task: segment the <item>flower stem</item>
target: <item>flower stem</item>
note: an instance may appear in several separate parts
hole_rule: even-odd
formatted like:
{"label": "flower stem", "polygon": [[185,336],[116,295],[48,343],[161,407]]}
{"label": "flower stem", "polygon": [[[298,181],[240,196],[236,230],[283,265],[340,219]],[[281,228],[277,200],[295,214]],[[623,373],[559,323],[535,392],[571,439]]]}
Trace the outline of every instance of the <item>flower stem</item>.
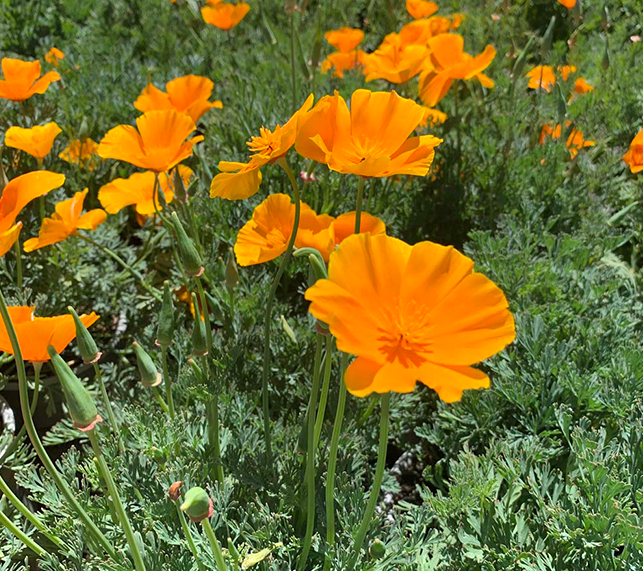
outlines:
{"label": "flower stem", "polygon": [[0,311],[11,343],[18,374],[20,403],[23,420],[30,439],[38,456],[52,478],[55,484],[72,508],[77,514],[87,528],[92,537],[99,543],[112,559],[117,559],[116,550],[94,523],[76,498],[77,494],[73,492],[64,480],[47,453],[38,435],[29,406],[26,374],[20,346],[2,293],[0,290]]}
{"label": "flower stem", "polygon": [[217,567],[217,571],[226,571],[227,568],[220,545],[215,535],[211,525],[207,518],[202,521],[202,524],[211,547],[215,558]]}
{"label": "flower stem", "polygon": [[221,486],[224,486],[224,475],[223,466],[221,460],[219,426],[219,402],[218,395],[214,394],[207,406],[208,430],[210,446],[213,452],[213,457],[215,465],[215,477]]}
{"label": "flower stem", "polygon": [[167,346],[163,345],[161,346],[163,377],[165,385],[166,399],[168,407],[169,414],[172,419],[176,418],[175,417],[175,410],[172,389],[172,381],[169,372],[167,360]]}
{"label": "flower stem", "polygon": [[9,531],[39,557],[42,557],[47,553],[42,547],[37,544],[15,525],[13,523],[1,510],[0,513],[0,525],[4,527]]}
{"label": "flower stem", "polygon": [[361,225],[361,215],[363,202],[363,198],[364,184],[365,180],[364,177],[358,176],[358,185],[356,201],[355,220],[354,234],[359,234]]}
{"label": "flower stem", "polygon": [[104,406],[105,406],[111,427],[117,439],[118,448],[121,453],[124,452],[124,447],[119,427],[118,426],[111,403],[107,394],[106,388],[102,377],[102,373],[96,361],[93,365],[96,379],[98,380],[100,390]]}
{"label": "flower stem", "polygon": [[101,450],[96,431],[93,429],[88,432],[89,439],[96,458],[99,471],[107,487],[117,514],[120,523],[123,528],[130,550],[131,555],[135,565],[136,571],[147,571],[135,537],[134,532],[119,495],[116,486]]}
{"label": "flower stem", "polygon": [[314,445],[316,450],[318,445],[325,414],[328,394],[329,390],[332,366],[333,337],[329,334],[326,338],[326,349],[322,387],[317,416],[315,424],[314,435]]}
{"label": "flower stem", "polygon": [[16,258],[16,286],[22,293],[23,283],[22,259],[21,254],[20,241],[18,237],[14,245],[14,249]]}
{"label": "flower stem", "polygon": [[212,331],[210,319],[209,308],[200,276],[195,276],[195,280],[201,304],[202,314],[204,318],[205,325],[206,331],[206,340],[208,352],[212,351]]}
{"label": "flower stem", "polygon": [[155,399],[156,399],[163,411],[169,415],[170,413],[169,408],[167,404],[164,400],[160,393],[158,387],[152,387],[152,390],[154,394]]}
{"label": "flower stem", "polygon": [[297,108],[297,90],[296,79],[295,56],[295,10],[291,8],[290,13],[290,59],[291,71],[292,93],[292,112],[294,113]]}
{"label": "flower stem", "polygon": [[174,502],[176,506],[179,518],[186,540],[191,551],[194,557],[198,567],[200,571],[205,571],[205,568],[199,559],[198,552],[188,524],[184,514],[180,509],[180,506],[178,502]]}

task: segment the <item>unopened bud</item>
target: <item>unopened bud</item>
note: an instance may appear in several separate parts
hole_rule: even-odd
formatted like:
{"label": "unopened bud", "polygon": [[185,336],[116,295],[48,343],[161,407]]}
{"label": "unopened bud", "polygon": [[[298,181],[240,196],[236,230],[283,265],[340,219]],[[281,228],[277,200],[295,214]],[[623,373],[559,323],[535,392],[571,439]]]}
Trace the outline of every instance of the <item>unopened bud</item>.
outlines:
{"label": "unopened bud", "polygon": [[192,240],[185,231],[176,212],[172,212],[172,222],[177,238],[178,247],[186,273],[191,276],[199,276],[203,274],[204,270],[202,259],[195,246]]}
{"label": "unopened bud", "polygon": [[174,193],[176,197],[179,201],[183,203],[187,202],[187,191],[184,184],[180,173],[178,168],[175,168],[173,172],[173,181]]}
{"label": "unopened bud", "polygon": [[92,363],[96,362],[100,359],[101,355],[92,336],[74,309],[70,305],[67,309],[72,316],[74,320],[76,331],[76,335],[79,351],[85,363]]}
{"label": "unopened bud", "polygon": [[175,482],[169,487],[168,494],[172,501],[176,501],[179,499],[180,495],[180,488],[182,487],[183,483],[182,481],[179,481]]}
{"label": "unopened bud", "polygon": [[235,564],[238,564],[241,559],[241,556],[230,537],[227,538],[227,543],[228,551]]}
{"label": "unopened bud", "polygon": [[213,512],[213,504],[206,491],[199,487],[193,487],[185,494],[184,501],[180,508],[192,521],[199,522],[212,516]]}
{"label": "unopened bud", "polygon": [[548,54],[552,44],[554,30],[556,21],[556,17],[553,15],[543,37],[541,45],[541,56],[544,62],[547,58]]}
{"label": "unopened bud", "polygon": [[379,539],[375,539],[372,543],[369,549],[369,552],[372,558],[379,559],[383,558],[386,553],[386,547]]}
{"label": "unopened bud", "polygon": [[605,47],[604,54],[602,60],[602,68],[605,72],[609,69],[611,61],[609,45],[609,41],[607,37],[605,39]]}
{"label": "unopened bud", "polygon": [[134,349],[137,361],[138,368],[142,383],[145,387],[149,388],[157,386],[161,383],[162,377],[149,354],[135,341],[132,344]]}
{"label": "unopened bud", "polygon": [[192,336],[193,354],[198,357],[202,357],[208,354],[206,331],[204,322],[201,318],[201,311],[195,294],[193,292],[192,296],[192,300],[194,307],[195,317]]}
{"label": "unopened bud", "polygon": [[171,291],[167,279],[164,283],[163,299],[157,326],[157,335],[156,344],[167,348],[172,342],[175,324],[174,315],[174,309]]}
{"label": "unopened bud", "polygon": [[227,289],[231,294],[238,284],[239,280],[239,275],[237,267],[232,249],[230,249],[227,259],[225,274],[225,281]]}

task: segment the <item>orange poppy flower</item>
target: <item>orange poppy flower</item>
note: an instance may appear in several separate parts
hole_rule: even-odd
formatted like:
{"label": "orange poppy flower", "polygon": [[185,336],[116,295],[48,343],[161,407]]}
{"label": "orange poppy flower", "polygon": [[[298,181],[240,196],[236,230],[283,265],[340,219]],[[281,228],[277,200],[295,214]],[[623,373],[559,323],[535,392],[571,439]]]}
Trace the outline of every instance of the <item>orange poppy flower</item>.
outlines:
{"label": "orange poppy flower", "polygon": [[[98,200],[107,213],[114,214],[127,206],[134,205],[138,214],[144,216],[155,215],[153,196],[155,185],[155,173],[147,171],[142,173],[135,173],[128,178],[121,178],[113,180],[100,188],[98,194]],[[165,173],[159,173],[159,181],[166,203],[172,203],[174,196],[174,184],[173,175],[169,176]],[[178,165],[177,168],[186,189],[193,174],[192,169],[183,165]],[[157,199],[157,208],[162,211],[162,206]]]}
{"label": "orange poppy flower", "polygon": [[317,319],[328,324],[340,350],[357,356],[346,372],[344,379],[347,388],[352,394],[362,397],[374,392],[411,392],[418,380],[435,391],[444,402],[459,401],[465,389],[487,388],[490,380],[483,372],[470,366],[496,354],[515,339],[515,325],[504,294],[491,280],[473,270],[473,261],[452,248],[424,241],[413,246],[386,235],[359,234],[346,239],[330,257],[329,279],[318,280],[304,295],[311,302],[310,311]]}
{"label": "orange poppy flower", "polygon": [[211,102],[209,101],[214,85],[212,81],[204,76],[188,75],[173,79],[166,84],[166,92],[161,91],[151,83],[147,85],[134,103],[134,107],[142,112],[157,110],[169,110],[174,109],[191,117],[195,123],[208,111],[213,108],[223,108],[222,102],[218,100]]}
{"label": "orange poppy flower", "polygon": [[[341,215],[336,218],[332,225],[332,233],[335,247],[341,244],[345,239],[354,234],[356,212],[352,211]],[[366,212],[361,212],[360,217],[360,233],[369,233],[374,236],[386,233],[386,227],[384,222],[380,219]]]}
{"label": "orange poppy flower", "polygon": [[594,87],[585,80],[585,79],[581,77],[576,79],[570,99],[571,102],[575,97],[577,95],[585,94],[593,91]]}
{"label": "orange poppy flower", "polygon": [[385,79],[392,83],[398,84],[405,83],[429,67],[431,68],[428,48],[420,45],[401,46],[391,43],[379,48],[374,52],[366,56],[364,72],[367,82],[377,79]]}
{"label": "orange poppy flower", "polygon": [[337,50],[340,52],[350,52],[356,48],[363,40],[364,36],[364,32],[361,30],[348,27],[344,27],[339,29],[326,32],[324,35],[325,39]]}
{"label": "orange poppy flower", "polygon": [[86,138],[82,140],[76,139],[72,140],[69,144],[59,155],[60,158],[70,163],[85,167],[89,170],[96,168],[96,164],[100,158],[97,154],[98,144],[90,138]]}
{"label": "orange poppy flower", "polygon": [[432,127],[438,124],[442,124],[446,121],[448,117],[446,113],[430,107],[423,106],[424,115],[421,121],[418,126],[418,128],[422,128],[429,125]]}
{"label": "orange poppy flower", "polygon": [[35,126],[31,128],[23,128],[15,126],[11,127],[6,131],[5,138],[5,146],[19,149],[31,155],[40,160],[47,156],[51,150],[55,139],[62,131],[58,125],[53,121],[41,126]]}
{"label": "orange poppy flower", "polygon": [[261,127],[259,136],[253,136],[247,144],[252,154],[249,163],[220,161],[218,167],[222,172],[213,178],[210,188],[210,196],[233,200],[248,198],[258,191],[261,180],[260,167],[273,163],[284,156],[294,144],[297,133],[298,118],[311,108],[313,101],[312,93],[304,103],[283,126],[277,125],[273,131]]}
{"label": "orange poppy flower", "polygon": [[552,66],[541,65],[535,67],[527,73],[525,77],[529,78],[528,88],[535,89],[541,88],[550,93],[552,87],[556,84],[556,79]]}
{"label": "orange poppy flower", "polygon": [[334,75],[339,78],[343,78],[343,72],[345,71],[354,69],[358,66],[364,64],[368,56],[363,50],[355,50],[348,52],[334,52],[322,61],[321,66],[322,73],[327,73],[330,69],[334,69]]}
{"label": "orange poppy flower", "polygon": [[576,72],[577,70],[576,66],[572,65],[567,65],[563,66],[558,66],[558,68],[557,68],[560,73],[564,82],[568,80],[570,75]]}
{"label": "orange poppy flower", "polygon": [[637,173],[643,171],[643,128],[635,137],[630,144],[628,152],[621,159],[629,166],[632,173]]}
{"label": "orange poppy flower", "polygon": [[428,69],[421,74],[419,81],[419,95],[425,105],[433,107],[446,95],[455,79],[466,80],[477,78],[484,87],[490,88],[494,87],[494,82],[482,72],[490,65],[495,56],[497,50],[489,44],[480,55],[472,56],[463,51],[464,43],[463,37],[458,34],[441,34],[428,40],[428,45],[431,52],[431,59],[434,69]]}
{"label": "orange poppy flower", "polygon": [[40,78],[41,70],[41,65],[39,60],[27,62],[21,60],[9,58],[3,58],[1,64],[4,79],[0,81],[0,98],[16,101],[22,101],[30,97],[35,94],[43,94],[52,82],[58,81],[60,77],[56,71],[49,71]]}
{"label": "orange poppy flower", "polygon": [[[33,307],[23,306],[11,306],[7,308],[12,323],[16,332],[23,359],[30,362],[44,362],[50,359],[47,350],[47,346],[53,346],[57,353],[61,353],[76,336],[76,329],[73,316],[68,314],[52,317],[35,317]],[[0,350],[13,355],[13,349],[4,322],[0,318]],[[88,315],[84,314],[79,317],[85,327],[89,327],[99,319],[97,313],[93,312]]]}
{"label": "orange poppy flower", "polygon": [[105,159],[110,158],[124,161],[154,172],[165,172],[192,155],[194,145],[203,140],[203,136],[199,135],[187,140],[186,139],[196,128],[194,121],[188,116],[173,110],[147,111],[136,120],[137,128],[127,125],[122,125],[112,128],[104,137],[98,147],[98,154]]}
{"label": "orange poppy flower", "polygon": [[47,53],[44,57],[46,62],[56,67],[59,65],[59,61],[65,57],[65,54],[60,50],[53,46]]}
{"label": "orange poppy flower", "polygon": [[436,147],[442,140],[432,136],[409,137],[425,115],[422,107],[409,99],[402,98],[394,92],[373,92],[361,89],[352,94],[350,111],[345,101],[338,93],[322,98],[315,107],[300,119],[295,148],[300,155],[328,165],[330,169],[343,173],[350,173],[368,177],[383,177],[398,174],[421,176],[426,175],[433,160]]}
{"label": "orange poppy flower", "polygon": [[[589,140],[585,140],[583,134],[578,129],[573,128],[568,137],[566,144],[572,159],[576,157],[580,149],[588,147],[595,146],[596,142]],[[558,124],[553,127],[547,124],[542,127],[539,141],[540,145],[544,144],[548,136],[554,139],[560,139],[562,132],[561,125]],[[566,127],[571,126],[571,121],[566,121]]]}
{"label": "orange poppy flower", "polygon": [[250,9],[250,7],[247,3],[243,2],[234,5],[220,2],[215,4],[209,3],[210,5],[202,8],[201,13],[205,22],[224,30],[228,30],[234,27],[243,19]]}
{"label": "orange poppy flower", "polygon": [[558,2],[568,9],[572,9],[575,7],[577,0],[558,0]]}
{"label": "orange poppy flower", "polygon": [[452,31],[458,28],[464,19],[464,15],[456,14],[450,17],[441,17],[437,16],[413,21],[403,26],[398,33],[393,32],[387,35],[382,43],[381,47],[388,44],[393,43],[401,46],[418,45],[427,46],[429,38]]}
{"label": "orange poppy flower", "polygon": [[55,207],[55,213],[49,218],[43,220],[38,237],[27,240],[24,244],[24,250],[28,252],[63,241],[80,229],[89,230],[94,230],[106,220],[107,214],[103,209],[94,209],[82,214],[83,203],[89,189],[85,190],[75,193],[72,198],[59,202]]}
{"label": "orange poppy flower", "polygon": [[406,8],[409,14],[415,19],[420,19],[427,18],[435,13],[439,9],[437,4],[435,2],[424,0],[406,0]]}
{"label": "orange poppy flower", "polygon": [[0,197],[0,257],[4,256],[17,240],[22,226],[21,222],[15,223],[16,218],[22,209],[31,201],[46,194],[50,191],[60,187],[65,181],[64,175],[42,170],[24,174],[11,180],[4,188]]}

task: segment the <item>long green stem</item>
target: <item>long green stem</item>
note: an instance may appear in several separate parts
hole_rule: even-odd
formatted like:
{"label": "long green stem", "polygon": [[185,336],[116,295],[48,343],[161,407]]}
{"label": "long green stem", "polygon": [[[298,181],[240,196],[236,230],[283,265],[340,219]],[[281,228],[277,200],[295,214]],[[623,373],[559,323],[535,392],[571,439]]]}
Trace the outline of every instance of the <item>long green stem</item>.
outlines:
{"label": "long green stem", "polygon": [[332,367],[333,338],[329,333],[326,338],[326,349],[323,373],[323,377],[321,393],[316,421],[314,431],[314,443],[315,449],[317,448],[322,429],[329,390]]}
{"label": "long green stem", "polygon": [[0,524],[6,528],[32,551],[40,557],[45,556],[46,551],[27,536],[24,532],[14,525],[12,521],[0,510]]}
{"label": "long green stem", "polygon": [[161,346],[162,362],[163,374],[163,378],[165,385],[166,399],[170,416],[173,420],[175,417],[175,411],[173,395],[172,388],[172,380],[170,376],[169,371],[167,360],[167,346],[163,345]]}
{"label": "long green stem", "polygon": [[206,332],[206,339],[208,352],[212,351],[212,331],[210,319],[210,315],[209,308],[202,283],[202,280],[200,276],[195,276],[195,280],[201,304],[201,314],[203,315],[205,324]]}
{"label": "long green stem", "polygon": [[215,476],[220,485],[224,486],[224,473],[221,458],[220,444],[219,427],[219,402],[218,395],[214,394],[207,406],[208,430],[210,446],[213,452],[213,458],[215,465]]}
{"label": "long green stem", "polygon": [[13,324],[9,315],[4,297],[0,290],[0,313],[4,321],[5,327],[11,343],[18,374],[20,403],[22,416],[30,439],[38,456],[50,475],[59,490],[87,528],[91,535],[113,559],[117,558],[115,549],[94,523],[78,501],[75,494],[64,480],[47,453],[37,432],[29,406],[29,402],[25,367],[20,347]]}
{"label": "long green stem", "polygon": [[354,233],[359,235],[361,224],[361,216],[363,201],[364,181],[365,181],[364,177],[359,176],[358,179],[358,184],[356,200],[355,222]]}
{"label": "long green stem", "polygon": [[170,413],[169,408],[167,404],[164,400],[159,391],[158,387],[152,387],[152,390],[155,398],[159,404],[163,411],[169,415]]}
{"label": "long green stem", "polygon": [[220,545],[216,537],[209,521],[207,518],[201,522],[211,547],[215,558],[218,571],[226,571],[227,568]]}
{"label": "long green stem", "polygon": [[188,524],[184,514],[180,509],[180,506],[178,502],[175,502],[179,519],[180,520],[183,531],[185,537],[191,552],[193,555],[200,571],[205,571],[205,567],[201,562],[199,558],[198,551],[195,544]]}
{"label": "long green stem", "polygon": [[292,112],[294,113],[297,108],[297,92],[296,79],[295,56],[295,10],[291,8],[290,13],[290,61],[291,71],[292,93]]}
{"label": "long green stem", "polygon": [[110,424],[113,432],[116,437],[119,451],[124,453],[124,447],[121,435],[110,400],[107,393],[102,374],[97,362],[94,362],[93,365],[96,379],[98,380],[100,390],[104,405],[106,409]]}
{"label": "long green stem", "polygon": [[14,244],[14,248],[16,259],[16,285],[19,291],[22,292],[23,284],[23,279],[22,260],[20,242],[19,237]]}
{"label": "long green stem", "polygon": [[127,540],[135,567],[137,571],[147,571],[135,537],[134,532],[119,495],[117,488],[110,471],[105,461],[95,430],[90,430],[88,433],[92,448],[96,457],[100,473],[108,489],[111,499],[116,511]]}

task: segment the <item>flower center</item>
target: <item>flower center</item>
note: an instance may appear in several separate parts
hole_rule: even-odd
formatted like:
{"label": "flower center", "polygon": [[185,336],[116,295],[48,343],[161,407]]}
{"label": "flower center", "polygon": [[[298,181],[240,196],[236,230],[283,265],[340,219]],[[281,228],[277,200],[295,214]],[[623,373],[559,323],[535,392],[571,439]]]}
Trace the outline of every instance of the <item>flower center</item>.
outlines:
{"label": "flower center", "polygon": [[433,338],[433,329],[426,306],[412,300],[402,309],[397,302],[389,320],[389,326],[386,330],[380,329],[382,335],[377,339],[382,343],[380,350],[386,355],[386,359],[392,362],[397,360],[403,367],[418,366],[426,361],[426,355],[431,352],[431,346]]}
{"label": "flower center", "polygon": [[260,128],[260,136],[253,136],[247,144],[252,154],[264,157],[270,157],[274,151],[278,148],[281,128],[278,124],[273,132],[264,127]]}

